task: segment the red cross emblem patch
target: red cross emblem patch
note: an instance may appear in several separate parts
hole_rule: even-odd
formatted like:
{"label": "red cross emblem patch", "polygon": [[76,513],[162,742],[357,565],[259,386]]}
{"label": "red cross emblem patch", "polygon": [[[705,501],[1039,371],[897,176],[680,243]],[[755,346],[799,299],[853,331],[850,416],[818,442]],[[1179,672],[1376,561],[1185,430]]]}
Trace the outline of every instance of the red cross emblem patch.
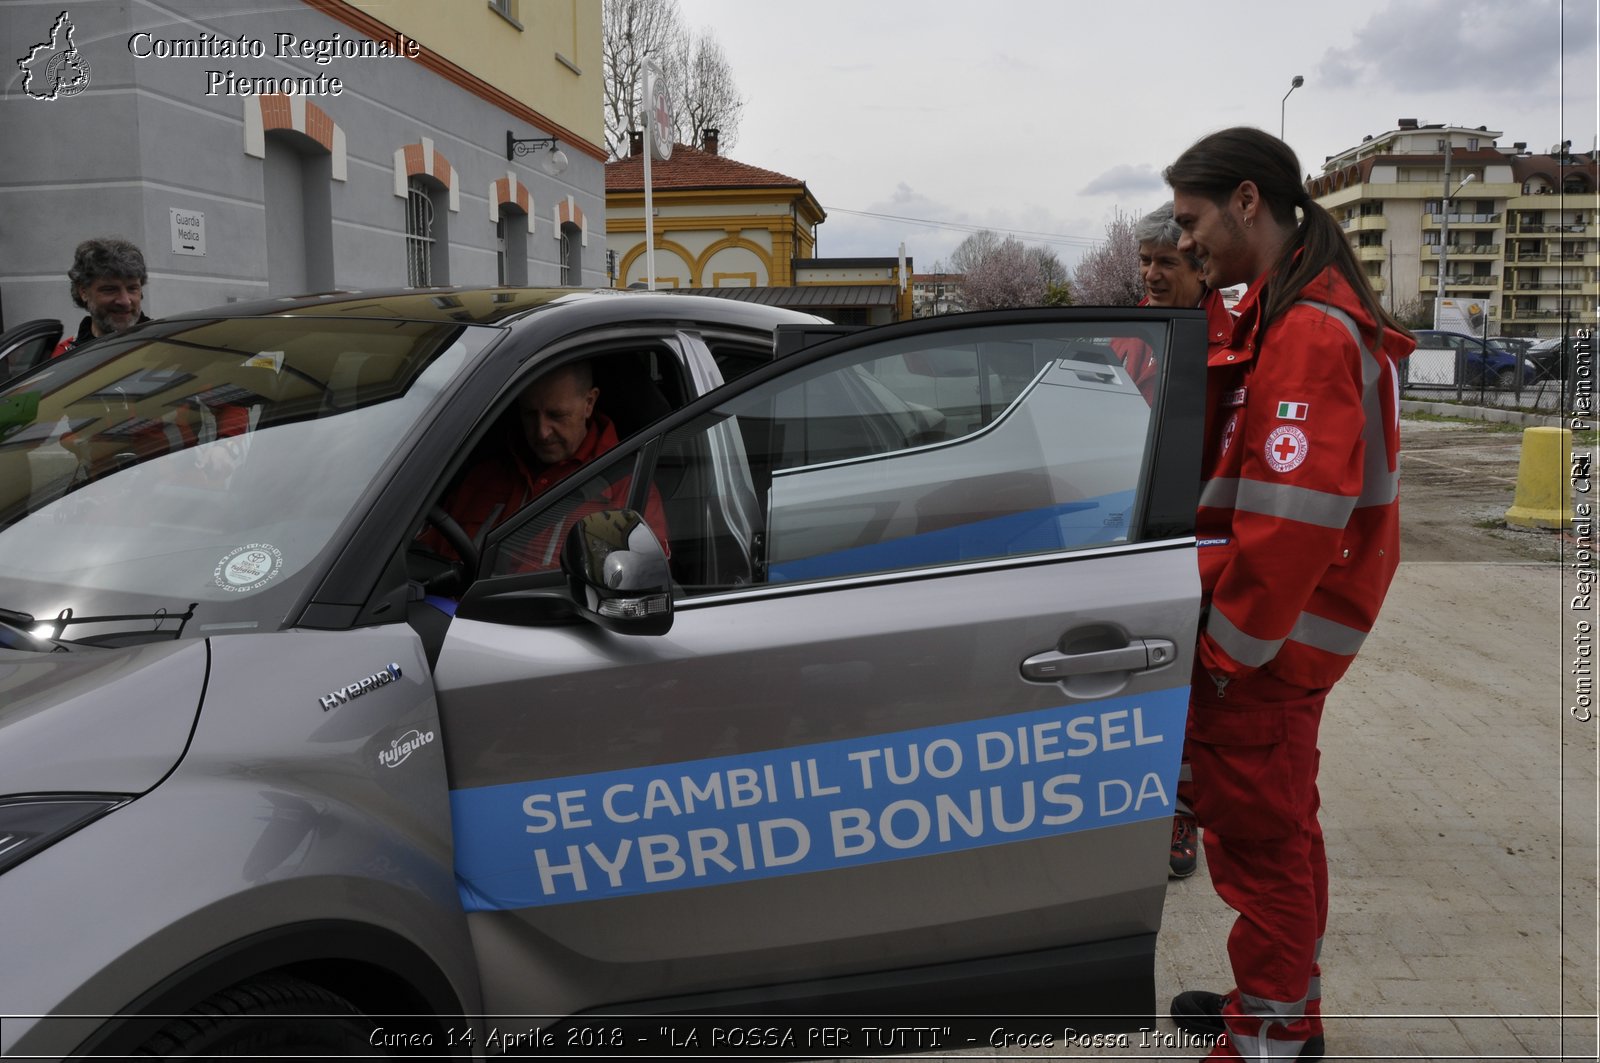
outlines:
{"label": "red cross emblem patch", "polygon": [[1286,425],[1279,425],[1273,429],[1266,442],[1265,457],[1270,467],[1279,473],[1288,472],[1296,468],[1304,461],[1309,449],[1309,444],[1305,433],[1297,427]]}

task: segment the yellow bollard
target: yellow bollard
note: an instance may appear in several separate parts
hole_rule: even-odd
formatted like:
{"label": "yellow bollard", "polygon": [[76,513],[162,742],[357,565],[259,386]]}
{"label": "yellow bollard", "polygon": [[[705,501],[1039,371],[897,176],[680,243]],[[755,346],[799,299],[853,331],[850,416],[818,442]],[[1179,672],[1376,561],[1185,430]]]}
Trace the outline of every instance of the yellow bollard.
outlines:
{"label": "yellow bollard", "polygon": [[1530,528],[1558,529],[1573,522],[1571,467],[1571,431],[1565,428],[1533,427],[1524,430],[1519,466],[1518,482],[1512,506],[1505,512],[1507,524]]}

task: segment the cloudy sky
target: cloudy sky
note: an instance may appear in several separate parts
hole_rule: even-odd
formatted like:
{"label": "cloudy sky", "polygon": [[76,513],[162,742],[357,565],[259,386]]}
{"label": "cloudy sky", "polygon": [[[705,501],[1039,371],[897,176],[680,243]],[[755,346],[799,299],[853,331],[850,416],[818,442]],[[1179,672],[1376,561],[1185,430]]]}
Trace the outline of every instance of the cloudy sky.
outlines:
{"label": "cloudy sky", "polygon": [[[1398,118],[1486,127],[1539,152],[1564,139],[1587,151],[1597,138],[1597,18],[1594,0],[1346,0],[1338,6],[1299,0],[1225,6],[1161,0],[1125,4],[1094,0],[931,0],[892,4],[866,0],[810,0],[793,6],[735,0],[679,0],[687,24],[713,33],[726,52],[747,105],[729,156],[804,180],[830,214],[819,230],[819,255],[892,256],[903,240],[919,272],[929,270],[973,228],[989,227],[1052,247],[1069,266],[1100,237],[1116,210],[1147,212],[1168,198],[1159,173],[1188,145],[1208,131],[1242,123],[1278,132],[1280,119],[1306,173],[1319,172],[1324,158],[1395,126]],[[1283,99],[1297,73],[1305,84]]]}

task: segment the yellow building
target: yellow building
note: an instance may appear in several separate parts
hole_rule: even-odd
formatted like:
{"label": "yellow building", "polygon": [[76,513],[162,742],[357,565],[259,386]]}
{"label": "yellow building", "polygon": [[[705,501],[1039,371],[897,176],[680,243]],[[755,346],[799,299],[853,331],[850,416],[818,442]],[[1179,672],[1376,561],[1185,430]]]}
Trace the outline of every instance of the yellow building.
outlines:
{"label": "yellow building", "polygon": [[[816,259],[816,229],[827,215],[804,181],[720,155],[715,131],[708,131],[703,147],[675,144],[669,161],[651,160],[656,286],[799,308],[844,324],[877,324],[911,317],[909,263],[893,258]],[[606,165],[607,244],[614,262],[613,282],[616,287],[645,286],[648,278],[644,216],[644,163],[640,136],[636,133],[630,155]]]}

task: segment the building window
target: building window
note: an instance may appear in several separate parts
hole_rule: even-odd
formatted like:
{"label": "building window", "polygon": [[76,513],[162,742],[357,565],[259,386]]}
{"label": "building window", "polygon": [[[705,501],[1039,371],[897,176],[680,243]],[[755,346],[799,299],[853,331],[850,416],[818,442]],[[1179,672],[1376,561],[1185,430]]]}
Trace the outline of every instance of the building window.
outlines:
{"label": "building window", "polygon": [[497,223],[497,271],[498,283],[503,286],[519,287],[528,284],[527,265],[527,215],[511,204],[501,204],[500,217]]}
{"label": "building window", "polygon": [[562,285],[575,286],[581,284],[582,266],[581,230],[574,222],[564,222],[561,226],[559,243],[560,255],[560,281]]}
{"label": "building window", "polygon": [[408,193],[406,207],[407,284],[413,287],[432,286],[433,234],[434,204],[420,177],[411,177],[408,182]]}
{"label": "building window", "polygon": [[263,164],[263,201],[266,219],[265,247],[270,295],[291,295],[331,290],[334,284],[331,196],[332,156],[322,145],[295,130],[273,129],[265,133]]}
{"label": "building window", "polygon": [[490,9],[520,30],[524,28],[518,17],[518,0],[487,0],[487,4]]}

